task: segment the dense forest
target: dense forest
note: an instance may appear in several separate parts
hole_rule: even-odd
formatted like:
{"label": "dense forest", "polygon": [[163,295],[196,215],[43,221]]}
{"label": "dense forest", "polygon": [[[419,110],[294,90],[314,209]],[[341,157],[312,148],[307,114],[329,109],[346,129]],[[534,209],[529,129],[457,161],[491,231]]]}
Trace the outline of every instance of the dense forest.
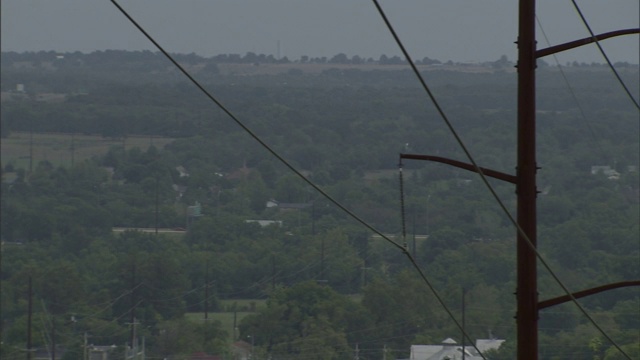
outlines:
{"label": "dense forest", "polygon": [[[355,347],[363,359],[407,358],[411,344],[437,344],[450,336],[461,342],[460,332],[402,252],[366,228],[296,175],[181,75],[162,55],[150,52],[107,51],[90,53],[2,53],[2,142],[19,133],[57,133],[70,140],[77,133],[122,140],[122,145],[68,166],[55,166],[44,160],[30,168],[15,160],[2,163],[1,223],[2,253],[1,281],[2,359],[23,358],[27,342],[29,283],[33,297],[33,347],[47,347],[55,330],[57,342],[66,349],[62,359],[82,359],[86,336],[92,344],[117,345],[121,353],[135,334],[145,338],[148,357],[180,359],[199,351],[231,358],[230,341],[249,342],[255,359],[351,359]],[[359,218],[409,249],[456,319],[461,319],[461,298],[465,293],[466,329],[472,338],[498,337],[507,341],[490,359],[512,359],[515,345],[515,229],[476,174],[440,164],[404,160],[403,204],[398,179],[399,152],[444,156],[466,162],[463,152],[401,58],[349,59],[343,53],[330,58],[288,60],[250,53],[209,58],[176,54],[176,59],[259,139]],[[562,69],[540,62],[538,72],[538,248],[555,273],[572,291],[640,278],[640,152],[638,112],[607,67],[597,64],[570,64]],[[516,150],[516,78],[512,63],[503,57],[487,64],[458,64],[424,58],[418,67],[479,166],[513,174]],[[619,359],[621,355],[571,303],[540,312],[540,359]],[[579,300],[601,327],[631,356],[640,356],[640,289],[626,287]],[[254,299],[264,301],[238,322],[237,333],[216,321],[194,322],[186,314],[228,310],[227,300]],[[546,269],[539,268],[540,300],[564,294]],[[168,146],[130,147],[126,138],[139,135],[174,138]],[[509,184],[489,181],[510,212],[515,213],[515,189]],[[622,76],[638,99],[638,65],[616,64]],[[172,229],[176,232],[114,231],[114,228]]]}

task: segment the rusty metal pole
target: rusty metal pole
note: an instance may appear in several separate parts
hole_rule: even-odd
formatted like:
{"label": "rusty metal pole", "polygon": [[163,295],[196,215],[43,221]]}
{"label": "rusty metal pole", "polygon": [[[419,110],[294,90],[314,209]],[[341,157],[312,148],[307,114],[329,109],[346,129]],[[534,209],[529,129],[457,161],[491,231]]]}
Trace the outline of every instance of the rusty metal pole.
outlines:
{"label": "rusty metal pole", "polygon": [[[518,75],[518,136],[517,173],[516,190],[518,203],[517,208],[517,222],[534,246],[536,245],[536,173],[537,169],[536,158],[535,93],[536,42],[535,37],[535,0],[520,0],[519,7],[518,61],[517,69]],[[517,300],[517,360],[536,360],[538,356],[538,323],[537,266],[535,253],[531,248],[522,234],[518,231],[517,242],[517,288],[516,292]]]}

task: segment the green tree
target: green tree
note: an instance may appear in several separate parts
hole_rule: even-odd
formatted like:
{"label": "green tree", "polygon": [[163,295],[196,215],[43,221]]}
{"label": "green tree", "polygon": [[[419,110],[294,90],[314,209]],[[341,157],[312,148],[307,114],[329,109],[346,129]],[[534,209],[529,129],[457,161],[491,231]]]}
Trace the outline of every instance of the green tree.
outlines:
{"label": "green tree", "polygon": [[274,356],[292,359],[307,355],[317,359],[344,359],[349,358],[345,332],[349,332],[351,315],[346,312],[348,299],[338,294],[326,286],[320,285],[315,282],[303,282],[288,288],[280,288],[271,294],[266,307],[256,314],[243,319],[240,326],[241,338],[251,336],[255,345],[261,347]]}

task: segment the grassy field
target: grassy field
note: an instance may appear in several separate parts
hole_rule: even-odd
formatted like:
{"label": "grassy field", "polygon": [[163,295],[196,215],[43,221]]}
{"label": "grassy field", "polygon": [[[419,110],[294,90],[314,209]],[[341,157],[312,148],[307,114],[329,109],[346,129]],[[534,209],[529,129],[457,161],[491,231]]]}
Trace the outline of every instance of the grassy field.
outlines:
{"label": "grassy field", "polygon": [[[234,303],[237,310],[236,317],[236,326],[240,323],[243,318],[253,313],[266,305],[266,301],[261,299],[238,299],[234,300],[220,300],[220,304],[223,311],[221,312],[210,312],[208,315],[208,319],[220,322],[223,330],[229,334],[229,340],[232,341],[234,334],[234,313],[233,311]],[[197,313],[187,313],[185,316],[188,320],[196,322],[204,320],[204,313],[199,312]],[[236,331],[236,336],[238,335]]]}
{"label": "grassy field", "polygon": [[266,306],[266,300],[262,299],[235,299],[231,300],[220,300],[221,308],[228,312],[233,311],[234,306],[237,311],[247,311],[251,312],[256,311],[265,306]]}
{"label": "grassy field", "polygon": [[[219,321],[221,324],[222,330],[227,332],[229,337],[229,341],[233,341],[234,333],[234,312],[217,312],[208,314],[208,319],[215,321]],[[188,313],[185,315],[188,320],[195,322],[200,322],[204,320],[204,313]],[[236,312],[236,327],[242,319],[248,315],[253,314],[250,312]],[[238,331],[235,331],[235,336],[238,337]]]}
{"label": "grassy field", "polygon": [[[30,133],[14,132],[9,137],[1,139],[0,158],[3,167],[10,163],[15,168],[29,169],[31,143],[33,154],[33,166],[37,165],[41,160],[47,160],[55,166],[70,166],[72,161],[79,162],[97,155],[105,154],[113,146],[123,147],[123,139],[111,139],[93,135],[69,134],[34,133],[31,141]],[[124,144],[126,150],[135,147],[145,150],[151,145],[161,148],[175,139],[144,136],[130,136],[125,139]],[[72,155],[72,143],[75,150]]]}

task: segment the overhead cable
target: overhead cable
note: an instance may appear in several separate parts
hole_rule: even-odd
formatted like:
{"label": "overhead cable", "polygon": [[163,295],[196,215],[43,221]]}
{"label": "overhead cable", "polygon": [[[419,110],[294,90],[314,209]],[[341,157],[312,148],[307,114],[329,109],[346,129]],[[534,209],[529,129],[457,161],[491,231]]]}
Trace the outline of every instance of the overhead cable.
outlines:
{"label": "overhead cable", "polygon": [[[570,83],[555,53],[553,57],[564,81],[576,104],[583,120],[590,132],[594,140],[596,140],[596,144],[600,151],[604,159],[606,159],[606,155],[602,146],[598,141],[598,137],[587,117],[583,108],[578,100],[573,88]],[[543,36],[548,46],[550,46],[550,42],[538,16],[536,14],[536,20]]]}
{"label": "overhead cable", "polygon": [[[526,242],[527,246],[533,251],[542,264],[575,305],[603,336],[621,353],[626,357],[631,360],[631,359],[620,347],[596,322],[577,301],[576,299],[547,263],[531,240],[511,214],[488,181],[482,170],[478,165],[437,101],[415,64],[387,17],[384,11],[379,4],[378,0],[372,0],[386,25],[416,76],[452,134],[474,168],[481,178],[483,182],[503,211],[518,232]],[[454,320],[459,329],[463,328],[458,322]],[[465,335],[470,342],[472,340],[466,335]]]}
{"label": "overhead cable", "polygon": [[[242,122],[237,117],[209,92],[192,76],[140,25],[118,4],[116,0],[110,0],[114,5],[161,53],[170,61],[202,92],[224,112],[238,125],[277,159],[309,185],[352,218],[368,229],[380,236],[386,241],[404,253],[407,257],[448,315],[458,328],[464,332],[464,330],[444,301],[428,279],[425,274],[412,257],[407,248],[399,244],[388,237],[358,216],[332,197],[317,185],[307,178],[298,170],[267,144]],[[466,337],[471,341],[469,335],[465,333]],[[482,359],[486,358],[481,354]],[[481,352],[476,348],[479,353]]]}
{"label": "overhead cable", "polygon": [[116,0],[110,0],[134,26],[161,52],[185,76],[205,95],[249,135],[290,170],[300,177],[304,181],[331,202],[355,220],[373,232],[381,236],[398,248],[402,249],[402,246],[389,238],[352,212],[317,185],[307,178],[291,164],[273,149],[256,134],[242,122],[216,98],[209,92],[188,72],[158,43],[118,4]]}
{"label": "overhead cable", "polygon": [[618,81],[624,89],[627,94],[638,110],[640,110],[640,105],[634,97],[620,76],[611,62],[609,58],[600,44],[596,36],[592,30],[581,10],[577,4],[575,0],[571,0],[574,7],[591,36],[594,42],[603,56],[610,68],[612,70]]}

